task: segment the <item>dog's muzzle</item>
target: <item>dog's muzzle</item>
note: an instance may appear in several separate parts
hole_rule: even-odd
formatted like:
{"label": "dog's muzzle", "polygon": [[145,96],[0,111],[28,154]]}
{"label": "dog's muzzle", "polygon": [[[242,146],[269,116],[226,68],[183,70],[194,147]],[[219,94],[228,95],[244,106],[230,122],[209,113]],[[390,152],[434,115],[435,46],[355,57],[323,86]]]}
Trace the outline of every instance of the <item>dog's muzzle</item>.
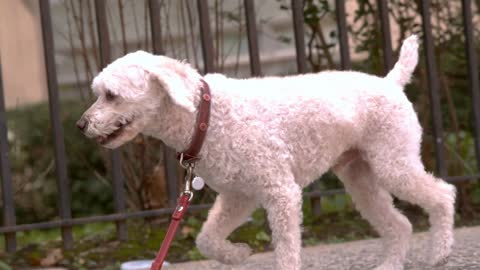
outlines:
{"label": "dog's muzzle", "polygon": [[83,117],[81,118],[76,123],[76,125],[79,130],[83,132],[87,129],[89,123],[88,120]]}

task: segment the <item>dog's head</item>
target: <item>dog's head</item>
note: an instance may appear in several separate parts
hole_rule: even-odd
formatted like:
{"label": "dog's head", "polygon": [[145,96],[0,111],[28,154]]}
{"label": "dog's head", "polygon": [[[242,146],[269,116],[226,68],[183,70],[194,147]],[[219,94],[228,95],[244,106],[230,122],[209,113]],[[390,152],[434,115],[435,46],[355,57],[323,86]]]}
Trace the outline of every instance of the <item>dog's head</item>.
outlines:
{"label": "dog's head", "polygon": [[97,98],[96,102],[86,111],[77,123],[77,127],[87,136],[96,139],[98,143],[107,148],[115,148],[127,142],[152,125],[156,124],[151,122],[158,118],[162,108],[167,104],[174,104],[178,109],[195,112],[194,99],[192,89],[198,87],[201,76],[187,64],[178,61],[164,56],[157,56],[141,51],[127,55],[114,61],[98,74],[93,81],[92,86],[93,91]]}

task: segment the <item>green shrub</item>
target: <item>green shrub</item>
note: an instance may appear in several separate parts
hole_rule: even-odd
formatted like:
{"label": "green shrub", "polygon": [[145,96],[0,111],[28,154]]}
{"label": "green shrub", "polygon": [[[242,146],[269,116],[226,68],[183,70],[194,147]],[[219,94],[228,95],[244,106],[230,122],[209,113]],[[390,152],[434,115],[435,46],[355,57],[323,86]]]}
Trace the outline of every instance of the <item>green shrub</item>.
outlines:
{"label": "green shrub", "polygon": [[[52,130],[47,103],[8,111],[7,113],[9,145],[18,223],[25,223],[52,219],[57,216],[58,210],[57,202],[59,197],[56,179]],[[84,108],[80,103],[71,101],[61,103],[61,113],[60,117],[63,128],[67,158],[68,174],[72,199],[71,203],[73,216],[89,215],[112,212],[112,196],[108,181],[104,180],[106,169],[102,160],[99,148],[91,141],[85,138],[75,127],[75,122],[80,116]]]}

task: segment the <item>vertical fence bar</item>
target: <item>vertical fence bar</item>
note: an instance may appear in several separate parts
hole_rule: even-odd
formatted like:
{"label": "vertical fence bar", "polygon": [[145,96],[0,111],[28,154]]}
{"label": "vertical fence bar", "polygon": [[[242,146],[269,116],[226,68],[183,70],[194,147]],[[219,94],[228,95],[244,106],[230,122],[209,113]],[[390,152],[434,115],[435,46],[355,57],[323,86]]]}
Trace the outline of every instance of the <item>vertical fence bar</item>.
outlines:
{"label": "vertical fence bar", "polygon": [[293,17],[294,34],[295,40],[296,53],[297,65],[297,69],[299,73],[305,73],[307,69],[306,68],[306,55],[305,51],[304,28],[304,16],[303,12],[304,2],[303,0],[292,0],[291,2]]}
{"label": "vertical fence bar", "polygon": [[351,69],[351,63],[349,51],[349,44],[347,35],[348,31],[346,25],[346,21],[345,0],[336,0],[336,17],[338,28],[339,34],[339,38],[341,69],[346,70]]}
{"label": "vertical fence bar", "polygon": [[198,10],[200,25],[200,33],[201,37],[202,51],[204,63],[204,74],[214,72],[215,69],[214,64],[214,51],[211,32],[210,25],[209,13],[208,8],[208,0],[198,0]]}
{"label": "vertical fence bar", "polygon": [[430,13],[429,9],[430,5],[430,0],[420,1],[421,5],[422,23],[424,38],[424,47],[426,54],[427,71],[431,108],[433,120],[433,131],[435,150],[435,154],[437,169],[437,171],[441,177],[447,176],[447,170],[444,157],[443,140],[443,134],[442,119],[440,103],[439,87],[434,49],[433,39],[431,29]]}
{"label": "vertical fence bar", "polygon": [[[122,171],[120,151],[122,151],[118,149],[113,149],[110,153],[112,168],[112,173],[114,196],[114,201],[115,209],[117,213],[121,213],[125,212],[125,195],[124,188],[123,183],[124,185],[124,179]],[[128,232],[126,222],[125,220],[116,221],[117,237],[119,240],[123,241],[127,240],[128,236]]]}
{"label": "vertical fence bar", "polygon": [[392,46],[389,17],[388,0],[378,0],[379,12],[380,22],[382,37],[382,43],[384,63],[384,74],[387,74],[392,68],[394,63],[392,50]]}
{"label": "vertical fence bar", "polygon": [[261,76],[261,68],[259,55],[258,40],[258,35],[256,25],[256,20],[254,4],[254,0],[244,0],[244,5],[245,11],[247,32],[250,63],[251,74],[254,76]]}
{"label": "vertical fence bar", "polygon": [[471,0],[462,0],[463,17],[465,40],[466,38],[465,44],[468,67],[469,80],[469,84],[471,91],[473,111],[474,120],[475,136],[475,151],[477,159],[477,165],[480,170],[480,92],[479,79],[478,60],[477,55],[475,49],[473,29],[472,10],[472,4]]}
{"label": "vertical fence bar", "polygon": [[[179,191],[178,182],[177,166],[177,162],[175,156],[175,151],[163,144],[164,153],[163,153],[166,170],[168,202],[169,207],[174,207],[176,204]],[[149,0],[149,9],[151,29],[152,41],[153,53],[158,55],[163,54],[162,38],[161,29],[160,10],[160,6],[158,0]]]}
{"label": "vertical fence bar", "polygon": [[159,0],[149,0],[148,5],[149,3],[149,9],[150,21],[152,40],[152,45],[154,54],[158,54],[159,55],[164,53],[161,39],[162,37],[162,32],[160,18],[160,7]]}
{"label": "vertical fence bar", "polygon": [[[0,67],[0,162],[2,194],[3,210],[3,226],[14,226],[16,223],[15,210],[13,194],[11,172],[9,157],[9,153],[5,107],[2,73],[1,64]],[[5,248],[7,252],[15,252],[16,248],[16,233],[4,233],[5,241]]]}
{"label": "vertical fence bar", "polygon": [[[111,60],[111,50],[107,18],[106,9],[106,0],[95,0],[95,10],[100,51],[100,62],[103,69]],[[115,209],[117,213],[121,213],[125,212],[125,194],[123,184],[124,186],[124,177],[122,171],[120,151],[119,149],[110,150],[110,154],[112,169],[111,167],[112,172],[114,199]],[[120,220],[116,222],[118,239],[123,241],[127,239],[127,228],[125,220]]]}
{"label": "vertical fence bar", "polygon": [[168,205],[173,208],[176,204],[179,193],[178,179],[177,166],[176,153],[174,149],[167,147],[164,143],[164,158],[166,170],[167,185],[168,199]]}
{"label": "vertical fence bar", "polygon": [[[49,0],[40,0],[40,6],[41,22],[46,70],[48,90],[49,106],[50,118],[53,130],[54,150],[56,172],[59,195],[59,212],[61,219],[66,220],[71,219],[71,199],[69,187],[69,181],[67,171],[67,165],[64,141],[63,129],[60,120],[60,113],[58,91],[58,85],[54,55],[54,51],[55,53],[51,20]],[[73,247],[73,240],[71,226],[62,225],[61,230],[64,249],[70,249]]]}
{"label": "vertical fence bar", "polygon": [[[304,33],[304,13],[303,15],[304,1],[302,0],[292,0],[291,4],[293,16],[293,21],[295,41],[296,55],[297,63],[297,67],[298,73],[306,73],[307,69],[306,62],[305,46]],[[315,197],[310,199],[310,203],[312,208],[313,215],[317,216],[321,214],[321,197]],[[318,188],[318,183],[314,183],[308,188],[312,191]]]}

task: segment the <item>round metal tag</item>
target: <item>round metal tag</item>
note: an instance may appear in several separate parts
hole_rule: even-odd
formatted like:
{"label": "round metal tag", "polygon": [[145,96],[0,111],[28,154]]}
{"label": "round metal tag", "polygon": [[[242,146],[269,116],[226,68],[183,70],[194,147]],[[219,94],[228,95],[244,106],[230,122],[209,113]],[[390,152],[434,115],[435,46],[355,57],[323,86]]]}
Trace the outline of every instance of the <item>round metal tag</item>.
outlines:
{"label": "round metal tag", "polygon": [[199,190],[204,189],[202,188],[206,185],[205,184],[204,180],[200,177],[196,176],[192,181],[192,186],[195,190]]}

